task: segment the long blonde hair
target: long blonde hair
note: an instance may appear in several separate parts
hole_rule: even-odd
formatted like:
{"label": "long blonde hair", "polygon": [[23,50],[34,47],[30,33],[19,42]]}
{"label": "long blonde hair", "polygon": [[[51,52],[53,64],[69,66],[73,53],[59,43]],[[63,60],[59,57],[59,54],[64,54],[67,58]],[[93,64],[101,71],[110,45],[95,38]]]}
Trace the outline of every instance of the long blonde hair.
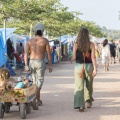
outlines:
{"label": "long blonde hair", "polygon": [[87,52],[90,48],[90,42],[89,33],[88,29],[84,28],[81,28],[79,32],[77,38],[77,42],[76,40],[77,44],[77,48],[82,52]]}

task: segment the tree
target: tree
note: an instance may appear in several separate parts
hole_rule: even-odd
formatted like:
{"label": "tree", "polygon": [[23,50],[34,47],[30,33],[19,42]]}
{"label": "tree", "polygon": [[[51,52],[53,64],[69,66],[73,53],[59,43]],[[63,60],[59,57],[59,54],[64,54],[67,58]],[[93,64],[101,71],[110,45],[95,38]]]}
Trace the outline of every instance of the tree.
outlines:
{"label": "tree", "polygon": [[39,21],[41,21],[45,26],[45,28],[47,32],[50,36],[54,36],[57,37],[64,34],[77,34],[79,29],[84,26],[89,28],[91,32],[91,34],[97,35],[101,35],[100,31],[101,29],[94,23],[81,20],[77,17],[82,13],[78,12],[69,12],[67,7],[64,7],[60,2],[60,0],[0,0],[0,18],[1,22],[0,20],[1,24],[3,20],[7,20],[6,25],[8,27],[16,27],[17,29],[17,31],[16,32],[20,34],[29,34],[30,28],[30,26],[34,25]]}

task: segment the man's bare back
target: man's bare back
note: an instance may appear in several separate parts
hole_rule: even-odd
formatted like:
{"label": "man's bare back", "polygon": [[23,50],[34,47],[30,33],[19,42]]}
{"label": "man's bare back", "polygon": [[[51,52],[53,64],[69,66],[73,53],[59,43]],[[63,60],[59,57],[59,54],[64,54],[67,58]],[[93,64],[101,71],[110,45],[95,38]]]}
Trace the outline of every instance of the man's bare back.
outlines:
{"label": "man's bare back", "polygon": [[30,59],[39,60],[44,60],[45,56],[45,52],[47,52],[48,56],[50,70],[52,67],[52,62],[50,49],[49,42],[47,39],[42,37],[38,35],[36,35],[36,36],[28,41],[25,48],[24,56],[25,66],[28,66],[28,57],[30,54]]}
{"label": "man's bare back", "polygon": [[30,40],[29,40],[28,44],[30,52],[30,59],[37,59],[44,60],[45,56],[45,53],[47,48],[46,48],[48,44],[48,40],[42,37],[38,36],[35,37]]}

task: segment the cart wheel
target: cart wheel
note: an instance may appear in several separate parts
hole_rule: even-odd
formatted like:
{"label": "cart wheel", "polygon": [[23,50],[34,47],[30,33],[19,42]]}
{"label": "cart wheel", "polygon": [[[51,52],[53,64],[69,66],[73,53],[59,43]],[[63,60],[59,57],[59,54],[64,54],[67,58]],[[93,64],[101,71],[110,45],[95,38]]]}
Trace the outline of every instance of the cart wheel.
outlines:
{"label": "cart wheel", "polygon": [[26,105],[26,113],[30,113],[31,111],[31,105],[32,104],[28,103]]}
{"label": "cart wheel", "polygon": [[4,116],[4,104],[2,103],[0,103],[0,118],[3,118]]}
{"label": "cart wheel", "polygon": [[5,107],[5,113],[9,113],[10,112],[10,108],[11,104],[10,102],[6,102],[4,103]]}
{"label": "cart wheel", "polygon": [[25,119],[27,114],[26,113],[26,104],[24,103],[20,103],[20,117],[23,119]]}

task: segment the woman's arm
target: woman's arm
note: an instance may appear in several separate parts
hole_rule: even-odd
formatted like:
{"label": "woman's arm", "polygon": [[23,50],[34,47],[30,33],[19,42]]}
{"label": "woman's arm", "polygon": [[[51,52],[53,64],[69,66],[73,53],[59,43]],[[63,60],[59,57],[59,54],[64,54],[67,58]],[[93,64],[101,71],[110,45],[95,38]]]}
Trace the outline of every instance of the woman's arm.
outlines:
{"label": "woman's arm", "polygon": [[97,71],[96,67],[97,68],[96,62],[95,49],[94,43],[91,42],[91,57],[93,65],[94,70],[93,71],[93,76],[97,75],[96,74],[96,69]]}
{"label": "woman's arm", "polygon": [[78,44],[74,43],[73,52],[73,58],[71,59],[76,60],[76,55],[77,45]]}

